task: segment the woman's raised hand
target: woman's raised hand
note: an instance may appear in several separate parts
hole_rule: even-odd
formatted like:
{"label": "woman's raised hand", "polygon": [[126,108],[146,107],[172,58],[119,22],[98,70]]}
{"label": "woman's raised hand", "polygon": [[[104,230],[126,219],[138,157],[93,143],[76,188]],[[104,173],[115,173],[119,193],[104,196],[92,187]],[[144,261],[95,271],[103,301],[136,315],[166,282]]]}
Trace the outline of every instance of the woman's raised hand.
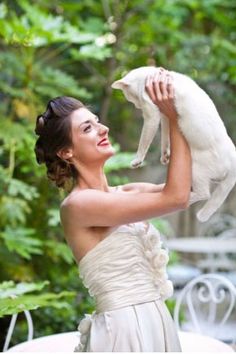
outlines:
{"label": "woman's raised hand", "polygon": [[147,92],[153,103],[157,105],[161,112],[171,120],[177,118],[177,114],[174,103],[174,96],[173,79],[171,75],[166,69],[160,68],[154,76],[148,76],[146,80],[145,87]]}

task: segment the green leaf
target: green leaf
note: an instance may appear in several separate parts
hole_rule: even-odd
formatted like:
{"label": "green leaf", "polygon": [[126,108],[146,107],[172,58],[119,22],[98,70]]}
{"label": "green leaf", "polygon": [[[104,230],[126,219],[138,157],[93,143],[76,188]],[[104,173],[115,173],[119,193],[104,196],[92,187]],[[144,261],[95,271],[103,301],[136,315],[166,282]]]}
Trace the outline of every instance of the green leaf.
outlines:
{"label": "green leaf", "polygon": [[21,256],[26,259],[31,259],[32,254],[35,254],[39,255],[43,253],[42,249],[43,243],[40,239],[33,238],[29,236],[35,234],[35,230],[33,229],[28,229],[20,227],[16,229],[11,228],[7,226],[5,230],[1,232],[0,231],[0,236],[4,241],[5,244],[9,251],[14,252],[15,252]]}
{"label": "green leaf", "polygon": [[41,291],[45,286],[49,284],[49,281],[45,281],[36,283],[27,283],[23,282],[16,284],[12,281],[6,281],[0,284],[0,299],[12,297],[13,298],[17,296],[22,295],[29,292],[37,291]]}
{"label": "green leaf", "polygon": [[27,184],[22,181],[12,178],[10,181],[8,188],[8,192],[10,196],[16,196],[20,195],[29,201],[35,199],[33,198],[37,198],[39,195],[35,187],[27,185]]}
{"label": "green leaf", "polygon": [[65,298],[67,299],[75,296],[75,292],[64,291],[58,294],[49,293],[38,295],[22,295],[15,298],[8,298],[0,299],[0,318],[6,315],[10,315],[21,312],[25,310],[33,310],[37,309],[41,307],[46,307],[50,306],[59,309],[64,309],[69,307],[69,304],[65,301],[61,300]]}
{"label": "green leaf", "polygon": [[112,56],[112,53],[111,48],[107,47],[100,47],[95,44],[89,44],[81,46],[79,50],[72,49],[70,53],[71,53],[72,58],[78,60],[91,59],[95,59],[101,61]]}
{"label": "green leaf", "polygon": [[1,205],[0,214],[0,219],[1,223],[5,223],[9,224],[13,226],[17,226],[19,224],[17,223],[24,224],[25,224],[26,220],[26,216],[30,213],[30,209],[28,204],[25,200],[18,198],[9,196],[6,194],[7,195],[3,195],[0,199],[0,207]]}
{"label": "green leaf", "polygon": [[51,67],[46,67],[43,71],[43,75],[40,71],[40,66],[37,71],[36,76],[39,76],[38,83],[35,87],[33,82],[31,85],[35,92],[44,96],[54,97],[62,95],[76,96],[82,98],[90,98],[91,94],[84,88],[79,86],[78,82],[70,75],[58,69],[55,69]]}
{"label": "green leaf", "polygon": [[74,262],[74,258],[71,250],[67,244],[57,241],[52,240],[48,240],[46,241],[45,242],[45,246],[47,251],[50,256],[51,259],[57,262],[60,260],[64,260],[67,264],[73,264]]}
{"label": "green leaf", "polygon": [[6,148],[8,148],[13,141],[17,145],[22,143],[22,139],[24,139],[25,133],[25,128],[23,125],[16,122],[13,123],[12,121],[5,119],[1,119],[0,139],[4,142]]}
{"label": "green leaf", "polygon": [[55,227],[59,225],[61,225],[60,218],[60,213],[58,208],[56,209],[49,209],[47,212],[47,213],[49,217],[48,224],[49,226],[53,226]]}

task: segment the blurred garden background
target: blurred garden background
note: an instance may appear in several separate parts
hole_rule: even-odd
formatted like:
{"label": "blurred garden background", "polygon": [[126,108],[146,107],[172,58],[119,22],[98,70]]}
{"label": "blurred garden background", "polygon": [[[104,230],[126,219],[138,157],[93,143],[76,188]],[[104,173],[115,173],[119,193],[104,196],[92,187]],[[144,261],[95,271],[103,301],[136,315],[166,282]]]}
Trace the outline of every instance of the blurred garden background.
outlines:
{"label": "blurred garden background", "polygon": [[[36,164],[34,153],[35,136],[34,129],[36,116],[44,111],[48,100],[61,95],[73,96],[83,101],[98,115],[103,123],[109,125],[111,139],[117,150],[116,156],[107,162],[106,171],[111,185],[135,181],[162,183],[165,177],[165,168],[159,164],[160,152],[159,136],[156,137],[147,156],[145,166],[137,170],[130,170],[129,165],[136,150],[143,122],[139,111],[130,103],[126,102],[121,92],[111,90],[111,83],[135,67],[150,65],[160,66],[190,75],[213,99],[231,137],[236,143],[236,0],[230,0],[102,0],[63,1],[33,0],[10,0],[0,2],[0,283],[0,349],[3,344],[11,314],[26,309],[35,309],[31,312],[35,328],[34,337],[75,330],[81,317],[94,309],[94,304],[80,280],[77,267],[65,242],[59,219],[59,206],[66,193],[57,189],[45,178],[45,168]],[[197,222],[195,213],[199,206],[195,205],[188,210],[152,222],[167,236],[192,236],[204,234],[204,227]],[[236,210],[235,206],[236,190],[234,189],[218,213],[221,231],[229,226],[227,220],[236,220]],[[25,340],[27,331],[25,319],[21,316],[11,344]]]}

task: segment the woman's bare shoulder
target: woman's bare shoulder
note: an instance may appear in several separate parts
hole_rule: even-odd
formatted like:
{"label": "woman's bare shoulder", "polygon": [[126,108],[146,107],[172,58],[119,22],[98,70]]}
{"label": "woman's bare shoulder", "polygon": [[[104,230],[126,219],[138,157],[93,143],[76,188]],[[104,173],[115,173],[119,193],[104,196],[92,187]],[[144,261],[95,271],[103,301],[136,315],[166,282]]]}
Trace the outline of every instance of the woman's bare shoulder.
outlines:
{"label": "woman's bare shoulder", "polygon": [[[81,211],[81,207],[85,206],[87,203],[87,199],[88,201],[91,197],[91,190],[93,195],[96,195],[96,192],[101,192],[103,191],[99,190],[91,189],[87,188],[89,189],[77,189],[70,192],[62,201],[60,205],[60,217],[62,225],[65,229],[69,227],[72,221],[73,225],[79,217],[79,212]],[[122,191],[121,186],[108,186],[108,192],[102,192],[105,193],[103,194],[111,193],[115,193],[118,191]],[[77,229],[80,226],[82,225],[77,225]],[[99,193],[99,198],[101,198],[101,196]]]}
{"label": "woman's bare shoulder", "polygon": [[60,209],[63,210],[63,209],[65,210],[70,204],[73,199],[78,197],[78,191],[76,194],[75,191],[73,191],[69,193],[62,201],[60,205]]}
{"label": "woman's bare shoulder", "polygon": [[[86,197],[86,195],[90,196],[91,192],[92,189],[88,189],[77,189],[70,192],[63,200],[60,205],[60,210],[64,209],[64,210],[77,203],[81,197]],[[122,185],[118,185],[120,186],[110,186],[108,187],[109,193],[114,193],[118,191],[123,191]],[[95,190],[94,190],[92,191],[97,191]]]}

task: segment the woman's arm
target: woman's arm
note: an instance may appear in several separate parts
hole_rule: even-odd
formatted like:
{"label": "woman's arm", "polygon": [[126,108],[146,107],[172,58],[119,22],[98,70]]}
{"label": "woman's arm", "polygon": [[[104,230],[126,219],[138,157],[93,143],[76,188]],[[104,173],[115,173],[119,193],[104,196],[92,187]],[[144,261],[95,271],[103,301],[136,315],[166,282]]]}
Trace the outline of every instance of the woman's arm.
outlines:
{"label": "woman's arm", "polygon": [[190,196],[192,176],[191,161],[191,154],[189,146],[186,141],[179,129],[177,122],[177,120],[170,122],[170,135],[171,151],[170,162],[167,174],[167,178],[165,186],[163,189],[163,193],[170,195],[178,191],[178,195],[180,195],[181,199],[185,200],[187,204],[189,200]]}
{"label": "woman's arm", "polygon": [[187,207],[190,193],[191,183],[191,160],[190,149],[178,127],[177,120],[177,116],[173,102],[173,86],[158,76],[147,82],[147,90],[150,96],[165,115],[169,118],[170,126],[170,135],[171,151],[170,162],[168,167],[167,180],[165,186],[162,191],[158,192],[130,193],[109,193],[93,189],[87,189],[74,193],[72,197],[68,199],[66,205],[62,203],[61,210],[61,216],[65,221],[73,220],[73,223],[77,222],[79,227],[106,226],[113,226],[140,221],[167,214]]}
{"label": "woman's arm", "polygon": [[131,183],[125,184],[120,186],[122,191],[127,192],[139,193],[148,192],[161,192],[163,189],[165,185],[165,183],[160,184],[156,184],[145,182],[133,182],[135,183]]}

